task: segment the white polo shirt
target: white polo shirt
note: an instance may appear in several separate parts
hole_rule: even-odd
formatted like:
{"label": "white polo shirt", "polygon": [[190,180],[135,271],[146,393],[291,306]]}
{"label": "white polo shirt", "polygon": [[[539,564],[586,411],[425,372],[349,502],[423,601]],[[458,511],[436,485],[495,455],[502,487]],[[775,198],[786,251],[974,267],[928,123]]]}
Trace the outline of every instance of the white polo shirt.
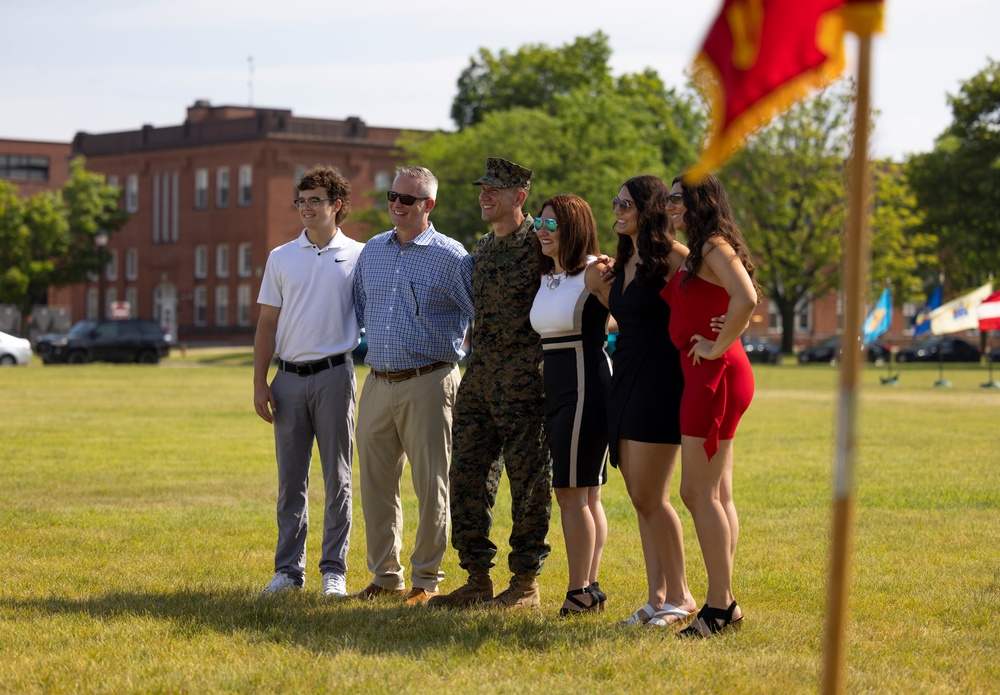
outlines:
{"label": "white polo shirt", "polygon": [[319,248],[309,240],[305,228],[297,239],[271,250],[267,261],[257,303],[280,308],[276,338],[276,355],[283,360],[293,362],[307,362],[346,352],[358,346],[360,332],[353,304],[354,273],[357,259],[364,244],[349,238],[339,228],[327,247]]}

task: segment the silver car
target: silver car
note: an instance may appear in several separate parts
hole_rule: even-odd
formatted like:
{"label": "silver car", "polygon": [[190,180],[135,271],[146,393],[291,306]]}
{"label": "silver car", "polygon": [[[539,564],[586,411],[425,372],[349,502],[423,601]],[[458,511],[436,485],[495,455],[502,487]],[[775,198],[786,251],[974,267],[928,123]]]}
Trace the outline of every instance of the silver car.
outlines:
{"label": "silver car", "polygon": [[29,364],[33,354],[29,340],[10,335],[6,333],[0,332],[0,365]]}

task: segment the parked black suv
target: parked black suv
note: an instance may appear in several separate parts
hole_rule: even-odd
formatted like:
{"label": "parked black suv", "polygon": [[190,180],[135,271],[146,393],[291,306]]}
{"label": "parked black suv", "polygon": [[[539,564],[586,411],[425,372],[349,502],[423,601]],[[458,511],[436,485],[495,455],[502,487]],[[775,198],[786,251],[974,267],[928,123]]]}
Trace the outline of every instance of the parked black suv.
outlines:
{"label": "parked black suv", "polygon": [[36,351],[45,364],[58,363],[83,363],[93,361],[116,362],[134,362],[154,364],[170,353],[166,335],[157,322],[149,320],[85,320],[75,323],[66,335],[48,334],[40,336],[36,345]]}

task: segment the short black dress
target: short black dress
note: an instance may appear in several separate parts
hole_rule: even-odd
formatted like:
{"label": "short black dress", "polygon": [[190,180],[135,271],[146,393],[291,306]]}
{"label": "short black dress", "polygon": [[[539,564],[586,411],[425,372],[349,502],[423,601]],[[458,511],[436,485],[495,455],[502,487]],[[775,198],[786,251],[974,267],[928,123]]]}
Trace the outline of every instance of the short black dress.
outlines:
{"label": "short black dress", "polygon": [[619,439],[653,443],[680,444],[680,402],[683,389],[683,380],[678,351],[669,338],[670,307],[659,296],[665,284],[662,278],[656,277],[643,282],[633,279],[623,293],[624,272],[616,275],[609,297],[609,308],[619,327],[613,358],[613,368],[608,407],[608,430],[612,465],[617,466]]}
{"label": "short black dress", "polygon": [[542,336],[545,395],[545,429],[553,463],[553,487],[562,488],[599,486],[607,482],[607,397],[611,375],[610,361],[605,350],[608,311],[585,286],[585,270],[570,276],[543,277],[530,313],[532,328]]}

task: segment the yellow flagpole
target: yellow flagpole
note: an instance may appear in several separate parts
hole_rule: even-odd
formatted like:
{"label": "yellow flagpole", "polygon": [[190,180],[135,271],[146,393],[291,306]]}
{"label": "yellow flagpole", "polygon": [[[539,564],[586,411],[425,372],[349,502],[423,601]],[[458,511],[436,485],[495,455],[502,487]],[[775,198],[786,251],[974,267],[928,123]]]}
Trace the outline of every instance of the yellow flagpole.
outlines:
{"label": "yellow flagpole", "polygon": [[853,503],[853,473],[855,454],[857,407],[861,362],[861,335],[864,305],[863,289],[868,273],[870,258],[869,215],[869,181],[868,164],[870,121],[870,82],[872,37],[870,33],[859,34],[859,53],[857,95],[855,110],[853,149],[850,166],[848,222],[844,274],[845,322],[834,457],[835,469],[834,518],[828,596],[825,642],[825,660],[822,678],[822,692],[829,695],[843,691],[849,575],[852,539]]}

